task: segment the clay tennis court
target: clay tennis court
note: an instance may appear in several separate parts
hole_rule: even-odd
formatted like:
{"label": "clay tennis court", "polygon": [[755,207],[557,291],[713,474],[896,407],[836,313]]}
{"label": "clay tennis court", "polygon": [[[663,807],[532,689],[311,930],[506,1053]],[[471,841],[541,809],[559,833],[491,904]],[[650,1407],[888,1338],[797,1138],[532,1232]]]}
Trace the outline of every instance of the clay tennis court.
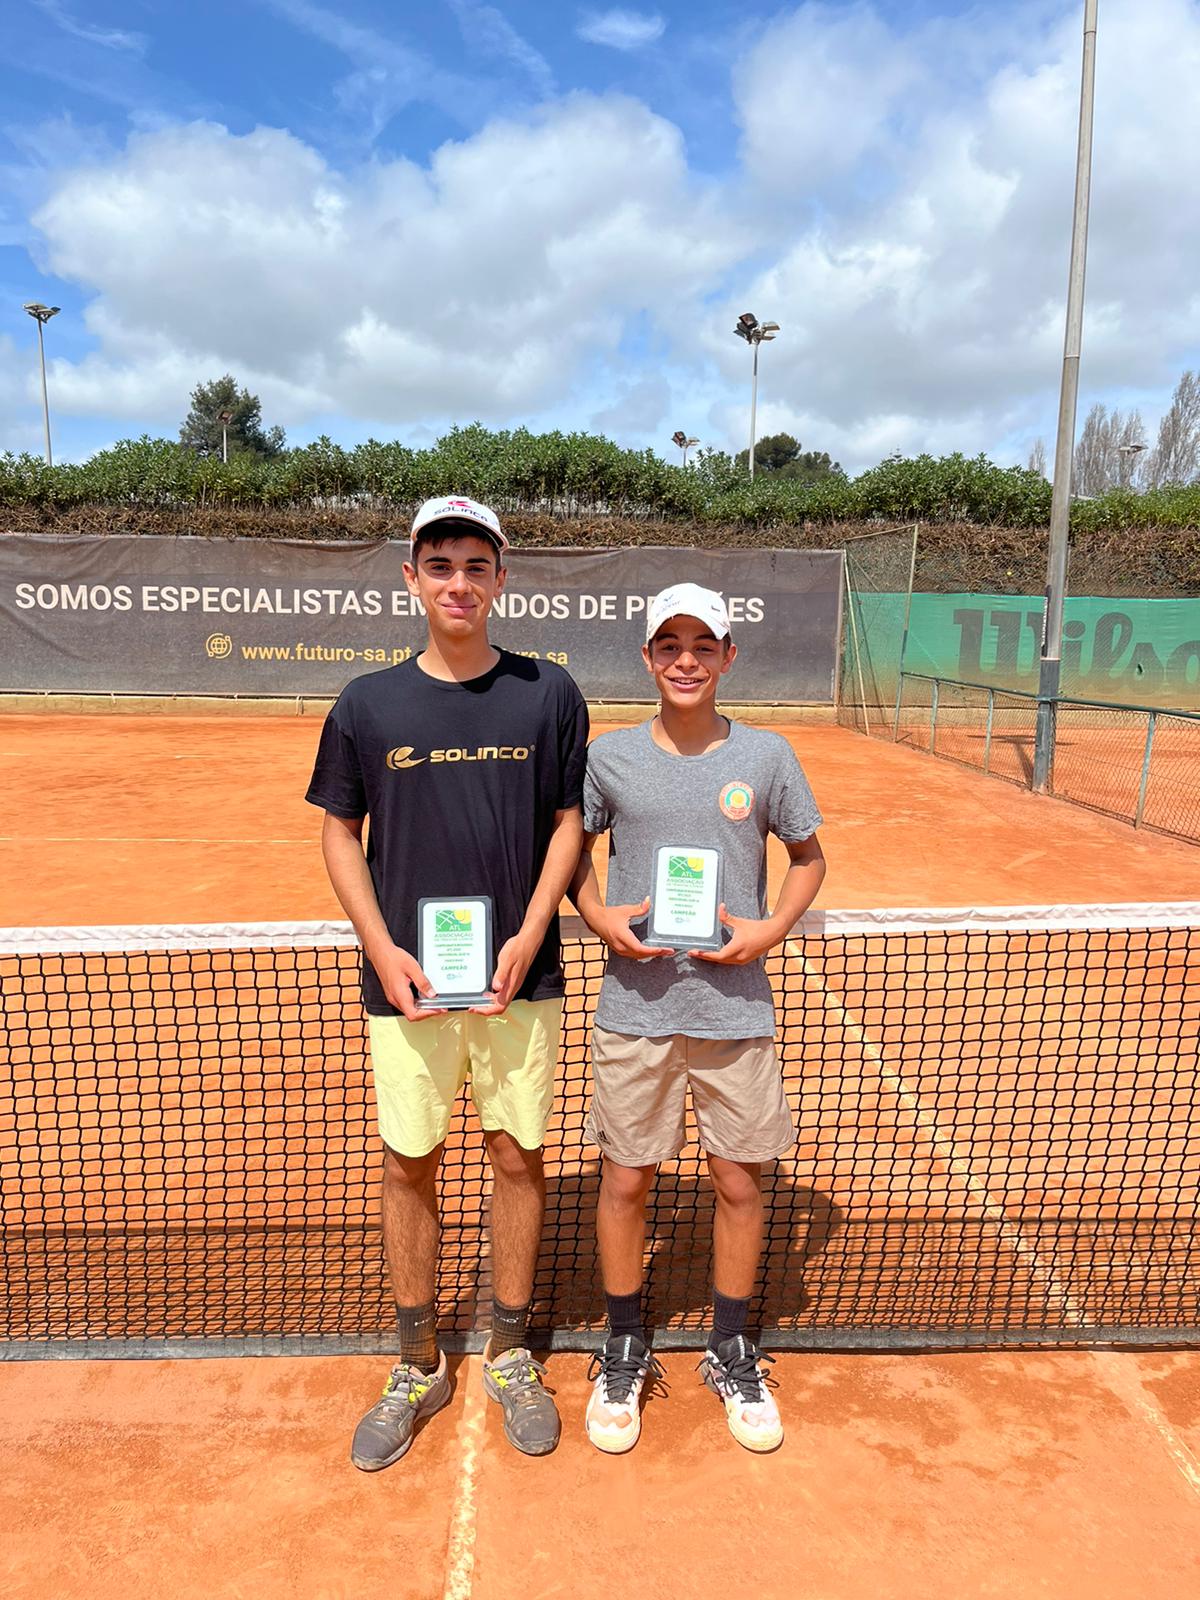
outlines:
{"label": "clay tennis court", "polygon": [[[1177,1595],[1196,1588],[1200,1514],[1200,1355],[1192,1352],[976,1351],[965,1354],[781,1354],[776,1369],[787,1436],[782,1452],[760,1460],[737,1450],[685,1351],[665,1356],[670,1394],[650,1400],[642,1442],[627,1459],[603,1459],[583,1439],[586,1357],[558,1352],[550,1366],[565,1424],[559,1451],[540,1463],[516,1456],[481,1397],[477,1357],[462,1357],[453,1405],[431,1423],[402,1465],[371,1479],[347,1462],[348,1433],[383,1379],[380,1356],[3,1364],[7,1592],[11,1594],[469,1596],[672,1596],[727,1588],[774,1596],[923,1595],[935,1586],[978,1595]],[[2,926],[285,920],[337,917],[316,846],[320,817],[301,800],[318,731],[316,719],[6,718],[0,778],[6,795]],[[788,729],[827,816],[825,908],[1200,902],[1200,851],[829,726]],[[954,1118],[936,1106],[919,1108],[954,1180]],[[871,1195],[846,1193],[842,1205],[870,1209]],[[1098,1021],[1117,1040],[1121,1017]]]}
{"label": "clay tennis court", "polygon": [[[1200,821],[1194,774],[1200,755],[1200,717],[1195,712],[1157,714],[1148,764],[1146,715],[1067,704],[1058,706],[1053,781],[1054,795],[1127,821],[1138,818],[1144,826],[1195,843]],[[1031,789],[1035,758],[1036,701],[1011,702],[994,713],[989,727],[982,705],[939,705],[935,732],[928,712],[907,709],[897,732],[899,742],[915,750],[935,750],[938,755]],[[873,732],[891,736],[892,717],[874,718]]]}

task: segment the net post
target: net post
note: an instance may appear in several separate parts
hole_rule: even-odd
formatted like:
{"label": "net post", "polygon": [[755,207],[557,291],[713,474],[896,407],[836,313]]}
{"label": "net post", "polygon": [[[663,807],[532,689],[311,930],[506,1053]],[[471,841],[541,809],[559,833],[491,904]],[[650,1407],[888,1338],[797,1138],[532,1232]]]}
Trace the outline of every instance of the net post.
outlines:
{"label": "net post", "polygon": [[935,677],[932,681],[930,735],[930,753],[936,753],[936,732],[939,698],[939,684],[940,680]]}
{"label": "net post", "polygon": [[1157,710],[1151,710],[1149,714],[1139,785],[1139,791],[1133,823],[1135,827],[1139,827],[1143,820],[1157,719]]}
{"label": "net post", "polygon": [[903,686],[905,675],[902,668],[898,674],[897,696],[894,715],[893,734],[893,742],[898,742],[902,706]]}

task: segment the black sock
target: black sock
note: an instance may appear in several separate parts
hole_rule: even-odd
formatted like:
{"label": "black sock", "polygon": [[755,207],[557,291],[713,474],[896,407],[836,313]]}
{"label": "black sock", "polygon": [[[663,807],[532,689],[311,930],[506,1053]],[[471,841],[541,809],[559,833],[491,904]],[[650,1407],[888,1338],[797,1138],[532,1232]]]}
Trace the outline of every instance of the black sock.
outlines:
{"label": "black sock", "polygon": [[493,1307],[492,1329],[488,1354],[492,1360],[514,1348],[527,1348],[530,1301],[519,1307],[511,1307],[494,1298]]}
{"label": "black sock", "polygon": [[714,1326],[708,1341],[708,1348],[715,1351],[720,1344],[745,1332],[750,1299],[725,1296],[714,1288]]}
{"label": "black sock", "polygon": [[412,1365],[427,1373],[435,1371],[438,1365],[437,1327],[435,1305],[430,1302],[423,1305],[407,1307],[396,1305],[396,1317],[399,1340],[399,1359],[403,1363]]}
{"label": "black sock", "polygon": [[634,1336],[646,1344],[641,1304],[642,1294],[640,1289],[628,1295],[605,1294],[610,1336],[620,1337]]}

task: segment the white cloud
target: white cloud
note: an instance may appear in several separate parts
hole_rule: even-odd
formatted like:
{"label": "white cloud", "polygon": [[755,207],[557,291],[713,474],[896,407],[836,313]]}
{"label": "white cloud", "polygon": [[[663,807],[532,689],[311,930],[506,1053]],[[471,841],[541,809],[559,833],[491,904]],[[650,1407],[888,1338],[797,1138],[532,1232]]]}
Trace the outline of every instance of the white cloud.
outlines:
{"label": "white cloud", "polygon": [[175,417],[195,381],[229,369],[261,393],[266,413],[290,425],[300,417],[336,411],[405,425],[433,415],[507,422],[568,399],[590,357],[616,349],[629,316],[662,317],[699,297],[733,260],[729,232],[711,198],[690,179],[679,131],[631,100],[575,96],[525,121],[496,121],[471,139],[442,146],[426,169],[403,160],[370,163],[349,176],[335,172],[309,147],[287,133],[262,128],[240,138],[213,124],[196,124],[136,137],[118,162],[72,173],[37,216],[52,272],[88,284],[96,295],[87,314],[98,351],[83,362],[54,364],[59,405],[79,411]]}
{"label": "white cloud", "polygon": [[[264,127],[242,136],[203,122],[157,129],[85,161],[73,146],[36,219],[43,265],[84,288],[94,353],[52,368],[58,408],[173,427],[195,382],[230,369],[263,396],[265,413],[294,431],[319,416],[415,431],[443,419],[602,425],[633,443],[678,426],[735,449],[744,444],[750,361],[731,324],[746,307],[782,323],[781,337],[763,351],[759,417],[860,469],[891,449],[1025,452],[1021,440],[1052,431],[1061,355],[1079,81],[1080,19],[1073,4],[1020,0],[1005,9],[903,25],[869,4],[807,4],[756,30],[731,75],[741,140],[739,169],[717,184],[696,179],[679,129],[633,98],[568,95],[444,145],[425,162],[373,159],[336,168],[293,133]],[[1200,147],[1200,0],[1107,0],[1101,21],[1082,409],[1095,397],[1143,405],[1151,427],[1183,367],[1200,363],[1200,219],[1189,152]],[[272,0],[278,9],[333,42],[365,81],[380,42],[306,0]],[[404,95],[457,92],[420,82],[422,63],[401,48],[377,58],[381,115]],[[519,62],[521,44],[497,33],[491,47]]]}
{"label": "white cloud", "polygon": [[108,49],[140,55],[144,53],[148,42],[144,34],[125,30],[100,27],[78,21],[72,17],[60,0],[32,0],[36,7],[54,23],[61,31],[84,42]]}
{"label": "white cloud", "polygon": [[554,77],[548,62],[513,26],[498,8],[471,0],[449,0],[467,46],[507,59],[525,73],[543,97],[554,93]]}
{"label": "white cloud", "polygon": [[262,0],[265,5],[293,27],[339,52],[354,68],[334,85],[335,100],[370,142],[377,138],[397,114],[415,102],[433,104],[460,123],[469,121],[463,110],[477,98],[477,90],[464,76],[444,70],[426,54],[386,34],[376,31],[310,0]]}
{"label": "white cloud", "polygon": [[[1047,430],[1058,394],[1079,92],[1080,18],[1073,6],[1047,22],[1044,4],[1006,12],[1006,33],[979,38],[975,14],[902,32],[868,5],[842,10],[814,3],[766,30],[735,73],[758,250],[762,265],[746,280],[709,336],[708,349],[729,378],[740,374],[743,352],[723,327],[746,305],[784,327],[763,362],[766,400],[805,426],[804,438],[861,466],[885,449],[996,449],[1006,437]],[[1200,6],[1191,0],[1111,0],[1100,29],[1092,219],[1082,378],[1084,392],[1143,391],[1151,409],[1194,355],[1200,294],[1192,267],[1200,242],[1188,151],[1200,147]]]}
{"label": "white cloud", "polygon": [[897,36],[871,7],[858,5],[846,9],[813,3],[764,30],[755,45],[736,64],[733,75],[734,94],[744,131],[742,158],[748,171],[773,187],[797,185],[812,193],[841,182],[870,150],[877,158],[886,145],[889,129],[906,96],[916,88],[922,76],[921,54],[917,41]]}
{"label": "white cloud", "polygon": [[26,451],[40,454],[44,446],[41,411],[40,381],[35,327],[31,320],[28,325],[32,338],[19,344],[6,334],[0,334],[0,439],[6,449],[19,453]]}
{"label": "white cloud", "polygon": [[578,37],[587,42],[627,51],[641,49],[657,41],[665,32],[665,20],[659,15],[620,9],[612,9],[598,13],[588,13],[581,20],[576,30]]}
{"label": "white cloud", "polygon": [[666,433],[663,425],[671,400],[670,384],[663,374],[653,373],[620,386],[619,396],[588,418],[589,429],[611,437],[626,439]]}

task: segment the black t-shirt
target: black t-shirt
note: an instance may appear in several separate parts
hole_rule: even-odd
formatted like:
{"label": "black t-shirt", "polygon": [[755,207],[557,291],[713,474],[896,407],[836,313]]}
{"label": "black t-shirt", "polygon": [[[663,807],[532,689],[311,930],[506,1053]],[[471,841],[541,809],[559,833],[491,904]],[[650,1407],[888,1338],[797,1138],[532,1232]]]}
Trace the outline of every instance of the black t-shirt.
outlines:
{"label": "black t-shirt", "polygon": [[[326,718],[306,800],[341,818],[368,817],[367,857],[379,907],[394,942],[417,955],[417,904],[422,897],[486,894],[492,898],[495,951],[519,930],[543,866],[556,812],[581,803],[588,728],[587,706],[572,678],[558,665],[501,651],[498,664],[482,676],[464,683],[443,682],[421,671],[416,659],[352,680]],[[539,1000],[563,995],[558,918],[556,914],[515,998]],[[370,1014],[394,1015],[377,975],[363,956],[363,999]]]}

